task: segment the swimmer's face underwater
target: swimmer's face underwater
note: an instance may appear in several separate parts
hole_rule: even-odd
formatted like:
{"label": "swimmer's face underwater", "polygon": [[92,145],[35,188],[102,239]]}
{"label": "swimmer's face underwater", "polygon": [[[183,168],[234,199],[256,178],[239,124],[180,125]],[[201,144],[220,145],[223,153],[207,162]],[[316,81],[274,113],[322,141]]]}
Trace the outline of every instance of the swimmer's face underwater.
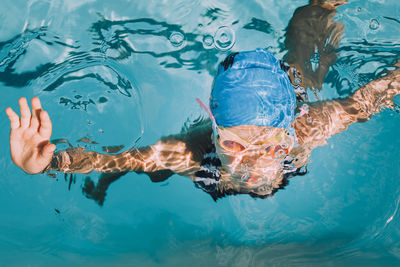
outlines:
{"label": "swimmer's face underwater", "polygon": [[269,194],[274,188],[278,188],[282,179],[282,162],[294,146],[294,139],[285,128],[266,127],[250,125],[241,125],[226,128],[222,127],[217,127],[213,136],[216,149],[222,164],[227,172],[239,183],[250,189],[256,189],[258,194]]}
{"label": "swimmer's face underwater", "polygon": [[274,189],[279,188],[283,180],[283,165],[285,157],[289,154],[294,145],[294,137],[288,133],[295,116],[296,102],[296,94],[287,73],[282,69],[282,64],[270,53],[262,48],[257,50],[231,54],[219,65],[218,73],[214,81],[209,103],[210,111],[204,104],[200,104],[208,112],[213,124],[213,132],[215,147],[225,171],[233,177],[236,182],[240,184],[241,189],[260,195],[269,195]]}

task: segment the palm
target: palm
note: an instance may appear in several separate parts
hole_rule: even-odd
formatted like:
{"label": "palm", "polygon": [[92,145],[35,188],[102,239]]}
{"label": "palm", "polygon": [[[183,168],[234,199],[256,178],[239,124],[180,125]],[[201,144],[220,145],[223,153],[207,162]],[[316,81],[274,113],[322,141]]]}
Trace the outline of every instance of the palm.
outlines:
{"label": "palm", "polygon": [[10,120],[11,129],[10,136],[10,146],[11,156],[15,164],[21,168],[26,172],[30,174],[41,173],[51,161],[55,145],[48,143],[51,136],[52,126],[48,113],[42,110],[40,102],[38,98],[32,98],[32,115],[25,98],[21,98],[19,101],[21,112],[21,120],[18,116],[11,108],[7,108],[6,112]]}

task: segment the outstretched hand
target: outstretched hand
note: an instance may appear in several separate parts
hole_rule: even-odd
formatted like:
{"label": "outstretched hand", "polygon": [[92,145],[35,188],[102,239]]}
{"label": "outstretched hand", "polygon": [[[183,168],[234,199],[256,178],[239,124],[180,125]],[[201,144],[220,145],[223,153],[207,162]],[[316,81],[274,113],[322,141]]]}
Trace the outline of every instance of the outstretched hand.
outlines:
{"label": "outstretched hand", "polygon": [[52,131],[52,124],[49,116],[47,112],[42,110],[41,104],[39,98],[35,97],[31,99],[32,107],[32,114],[28,104],[26,98],[20,98],[19,103],[21,114],[21,119],[9,106],[6,110],[6,113],[10,121],[11,130],[10,135],[10,146],[11,156],[14,163],[28,174],[36,174],[42,172],[50,162],[56,146],[49,143]]}

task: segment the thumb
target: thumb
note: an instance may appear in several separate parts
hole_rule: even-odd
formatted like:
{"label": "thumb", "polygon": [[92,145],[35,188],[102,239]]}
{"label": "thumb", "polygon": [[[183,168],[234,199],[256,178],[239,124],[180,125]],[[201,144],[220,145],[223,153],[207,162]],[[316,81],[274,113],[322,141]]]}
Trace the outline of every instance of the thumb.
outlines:
{"label": "thumb", "polygon": [[52,144],[48,143],[50,144],[46,144],[43,148],[42,153],[42,155],[46,157],[47,156],[51,156],[56,148],[56,145]]}

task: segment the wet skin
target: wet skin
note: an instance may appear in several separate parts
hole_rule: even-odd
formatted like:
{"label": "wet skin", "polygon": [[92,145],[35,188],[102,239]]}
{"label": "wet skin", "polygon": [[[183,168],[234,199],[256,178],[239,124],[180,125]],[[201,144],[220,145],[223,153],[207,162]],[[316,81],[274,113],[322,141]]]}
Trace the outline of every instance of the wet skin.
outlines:
{"label": "wet skin", "polygon": [[[47,166],[47,170],[55,170],[67,173],[89,173],[93,171],[107,173],[119,173],[129,171],[134,171],[138,173],[146,173],[153,177],[161,172],[169,176],[175,173],[193,178],[195,173],[199,170],[201,161],[206,150],[212,144],[211,133],[211,123],[207,122],[192,129],[186,133],[165,137],[153,145],[145,147],[132,149],[115,155],[107,155],[85,150],[81,148],[73,148],[58,152],[53,155],[54,145],[49,143],[51,132],[51,121],[47,114],[42,109],[38,98],[32,99],[33,113],[30,112],[26,99],[20,98],[21,118],[10,108],[6,110],[11,126],[10,139],[11,153],[14,163],[29,174],[41,173]],[[295,119],[292,125],[295,131],[298,146],[291,149],[290,153],[294,158],[294,164],[298,167],[305,165],[313,148],[327,144],[326,140],[335,134],[342,132],[352,123],[365,121],[385,108],[394,106],[393,100],[396,95],[400,94],[400,70],[398,69],[361,88],[348,98],[310,103],[308,113]],[[225,167],[222,169],[221,190],[231,189],[245,193],[261,182],[260,177],[267,178],[274,188],[280,187],[282,174],[279,159],[264,158],[265,151],[259,150],[248,150],[240,155],[228,153],[220,148],[219,140],[215,140],[217,150]],[[255,143],[263,141],[265,132],[262,127],[252,126],[235,126],[227,129],[243,139]],[[238,166],[243,163],[248,163],[251,167],[249,180],[243,182],[238,179],[243,174]],[[240,164],[232,165],[235,161]]]}
{"label": "wet skin", "polygon": [[[213,137],[217,152],[223,166],[223,170],[228,173],[239,183],[243,183],[248,187],[256,187],[268,181],[274,181],[279,173],[280,166],[286,155],[276,153],[269,153],[284,145],[280,142],[290,134],[284,130],[286,129],[278,128],[265,127],[250,125],[241,125],[219,130],[220,134],[219,138]],[[233,144],[231,149],[224,147],[224,142],[231,142],[228,144]],[[293,147],[293,143],[289,145],[285,142],[285,146],[289,152]]]}
{"label": "wet skin", "polygon": [[[93,171],[102,173],[117,174],[133,171],[148,174],[153,181],[162,181],[175,173],[193,178],[195,173],[199,170],[201,161],[206,150],[215,143],[217,152],[223,164],[221,171],[220,190],[233,190],[239,193],[247,193],[267,181],[276,189],[281,185],[283,176],[281,164],[284,158],[270,158],[265,146],[254,146],[237,154],[223,148],[223,140],[212,137],[211,123],[209,121],[195,127],[184,133],[161,138],[157,143],[146,147],[134,148],[118,154],[111,155],[98,153],[79,148],[72,148],[54,153],[55,145],[49,143],[52,126],[49,115],[43,110],[38,98],[32,98],[32,113],[25,98],[21,98],[19,102],[21,113],[20,117],[10,108],[5,109],[11,125],[10,140],[11,157],[15,164],[27,173],[33,174],[54,170],[66,173],[89,173]],[[400,93],[400,73],[398,69],[370,83],[345,99],[308,103],[309,112],[295,119],[292,125],[296,135],[297,146],[291,148],[289,153],[294,159],[295,167],[300,168],[307,164],[311,151],[318,146],[325,145],[328,138],[346,129],[351,123],[366,121],[374,114],[380,112],[385,107],[393,107],[393,98]],[[344,3],[343,1],[311,1],[310,5],[300,8],[291,20],[286,37],[288,53],[286,57],[289,62],[297,66],[303,73],[306,85],[312,88],[319,88],[328,69],[336,57],[333,49],[338,45],[343,28],[341,24],[331,22],[337,6]],[[231,133],[252,144],[265,143],[265,128],[256,126],[237,126],[227,128]],[[326,38],[330,38],[331,53],[321,55],[320,68],[314,73],[306,72],[304,68],[310,55],[309,50],[315,46],[323,50]],[[309,20],[319,28],[302,43],[301,26]],[[319,39],[318,29],[327,30]],[[111,176],[106,181],[116,181]],[[102,185],[103,191],[110,184]],[[303,12],[308,16],[297,16]],[[327,13],[324,18],[319,15]],[[317,17],[323,18],[318,22]]]}

